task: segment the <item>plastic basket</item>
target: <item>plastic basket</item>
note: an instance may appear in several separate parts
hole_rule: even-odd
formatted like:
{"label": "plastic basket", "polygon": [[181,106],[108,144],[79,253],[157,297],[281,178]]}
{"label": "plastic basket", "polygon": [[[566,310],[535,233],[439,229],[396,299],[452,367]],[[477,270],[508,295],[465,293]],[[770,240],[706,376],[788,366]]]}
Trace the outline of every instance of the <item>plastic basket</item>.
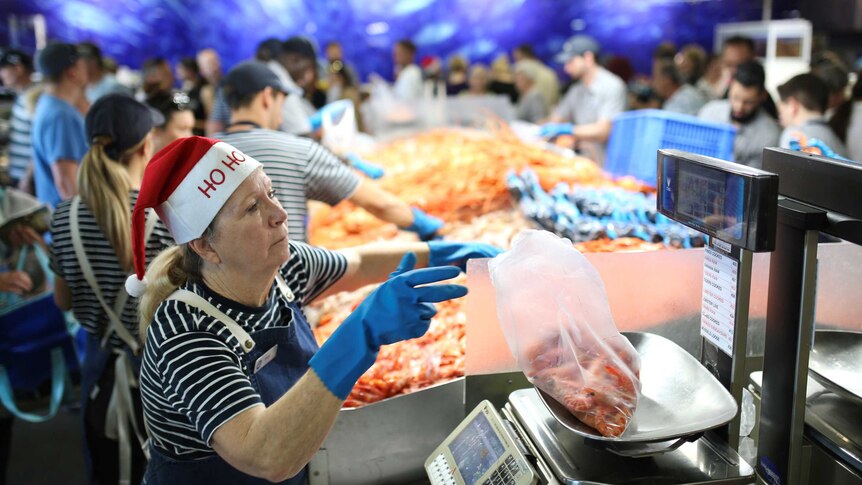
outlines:
{"label": "plastic basket", "polygon": [[613,176],[632,176],[641,181],[656,186],[657,150],[665,148],[676,149],[726,160],[732,160],[735,128],[728,124],[706,122],[696,117],[659,110],[650,109],[627,112],[619,115],[614,120],[608,147],[604,169]]}

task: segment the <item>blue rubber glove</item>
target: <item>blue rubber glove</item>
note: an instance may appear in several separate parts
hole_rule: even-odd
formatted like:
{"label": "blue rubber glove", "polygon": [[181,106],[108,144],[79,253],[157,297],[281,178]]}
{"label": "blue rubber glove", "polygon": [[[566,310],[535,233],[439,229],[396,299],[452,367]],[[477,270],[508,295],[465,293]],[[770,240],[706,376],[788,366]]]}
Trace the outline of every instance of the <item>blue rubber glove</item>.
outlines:
{"label": "blue rubber glove", "polygon": [[461,297],[467,294],[467,288],[461,285],[449,284],[423,286],[457,277],[459,273],[457,268],[429,268],[413,270],[417,257],[412,253],[408,253],[387,281],[367,297],[345,320],[310,360],[309,364],[327,388],[337,397],[342,400],[346,398],[359,378],[375,361],[380,346],[418,337],[424,335],[437,311],[433,304]]}
{"label": "blue rubber glove", "polygon": [[492,258],[504,251],[490,244],[471,242],[465,242],[429,241],[429,266],[432,267],[455,265],[463,271],[466,271],[467,260],[471,259],[488,258]]}
{"label": "blue rubber glove", "polygon": [[546,138],[555,138],[562,135],[573,135],[574,129],[574,125],[571,123],[548,123],[541,126],[539,133],[539,136]]}
{"label": "blue rubber glove", "polygon": [[808,146],[816,148],[820,150],[823,156],[837,159],[847,161],[851,161],[843,156],[837,154],[833,149],[820,139],[816,138],[812,138],[808,140]]}
{"label": "blue rubber glove", "polygon": [[414,217],[413,224],[405,229],[409,231],[414,232],[419,236],[421,240],[426,241],[432,239],[436,236],[436,232],[444,225],[443,221],[427,214],[419,208],[413,207],[412,210]]}
{"label": "blue rubber glove", "polygon": [[368,177],[375,180],[381,178],[385,173],[384,169],[379,165],[362,160],[358,155],[351,153],[346,156],[348,161],[352,164],[353,168],[357,169]]}
{"label": "blue rubber glove", "polygon": [[308,120],[311,126],[311,132],[315,132],[321,128],[322,124],[322,109],[316,112],[311,116],[310,116]]}

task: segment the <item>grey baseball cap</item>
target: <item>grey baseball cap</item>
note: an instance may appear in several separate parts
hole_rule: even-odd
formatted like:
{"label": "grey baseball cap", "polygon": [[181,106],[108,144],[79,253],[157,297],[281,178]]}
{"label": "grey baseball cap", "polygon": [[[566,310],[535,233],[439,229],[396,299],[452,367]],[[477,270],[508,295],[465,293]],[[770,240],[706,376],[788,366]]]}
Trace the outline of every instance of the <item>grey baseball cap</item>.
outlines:
{"label": "grey baseball cap", "polygon": [[257,61],[247,61],[239,64],[232,68],[226,75],[222,82],[222,86],[226,96],[231,97],[242,98],[248,95],[255,94],[263,90],[267,87],[270,87],[285,94],[303,94],[294,88],[286,86],[272,70],[264,63]]}
{"label": "grey baseball cap", "polygon": [[583,34],[579,34],[572,37],[566,41],[561,52],[554,58],[559,62],[564,64],[574,57],[580,56],[587,52],[591,52],[596,56],[600,55],[601,49],[597,41],[591,36]]}

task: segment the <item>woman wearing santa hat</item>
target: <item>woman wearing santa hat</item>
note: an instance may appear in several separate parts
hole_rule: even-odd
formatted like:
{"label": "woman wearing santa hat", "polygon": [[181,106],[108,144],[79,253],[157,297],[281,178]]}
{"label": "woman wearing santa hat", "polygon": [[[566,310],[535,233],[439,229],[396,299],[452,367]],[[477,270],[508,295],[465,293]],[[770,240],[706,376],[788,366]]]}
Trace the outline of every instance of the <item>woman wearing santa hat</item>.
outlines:
{"label": "woman wearing santa hat", "polygon": [[[305,466],[322,443],[356,380],[373,364],[380,346],[423,335],[436,311],[432,304],[463,296],[467,288],[452,284],[428,285],[455,277],[469,258],[494,256],[499,250],[482,244],[442,242],[374,245],[336,252],[288,240],[285,212],[259,162],[224,143],[198,136],[175,141],[157,154],[147,168],[133,216],[132,238],[136,273],[126,283],[130,294],[141,295],[141,331],[146,343],[141,373],[141,392],[151,443],[151,457],[143,483],[233,484],[306,481]],[[301,308],[319,296],[386,281],[363,301],[322,347],[318,348]],[[179,245],[160,253],[144,274],[144,209],[153,206]],[[413,270],[415,264],[432,268]]]}
{"label": "woman wearing santa hat", "polygon": [[[63,310],[71,309],[88,335],[81,390],[85,441],[87,446],[88,470],[92,481],[98,483],[141,482],[146,465],[143,448],[146,437],[137,382],[142,346],[138,336],[138,301],[125,293],[124,283],[133,263],[131,240],[131,216],[147,163],[153,153],[152,128],[163,122],[162,116],[127,95],[113,94],[100,98],[91,108],[85,120],[86,133],[91,145],[80,166],[77,186],[79,195],[58,205],[52,224],[53,240],[51,266],[55,274],[55,300]],[[146,255],[150,261],[163,249],[174,244],[164,224],[158,224],[154,213],[147,220]]]}

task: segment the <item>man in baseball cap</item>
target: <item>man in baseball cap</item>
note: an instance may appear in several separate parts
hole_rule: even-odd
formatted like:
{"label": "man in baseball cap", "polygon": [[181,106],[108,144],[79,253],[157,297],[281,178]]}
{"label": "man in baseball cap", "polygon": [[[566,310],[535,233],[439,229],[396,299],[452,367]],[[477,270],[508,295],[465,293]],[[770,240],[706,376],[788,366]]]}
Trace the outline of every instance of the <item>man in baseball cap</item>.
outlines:
{"label": "man in baseball cap", "polygon": [[571,37],[564,45],[556,60],[564,64],[564,70],[576,83],[569,89],[564,98],[552,113],[551,122],[542,126],[541,135],[551,139],[563,135],[574,135],[576,142],[575,147],[586,156],[601,164],[604,160],[605,145],[609,137],[613,118],[625,109],[626,101],[626,87],[624,82],[618,77],[602,67],[597,59],[602,51],[597,41],[591,36],[581,34]]}
{"label": "man in baseball cap", "polygon": [[83,114],[89,107],[84,93],[88,82],[87,71],[75,45],[63,43],[54,43],[44,48],[37,58],[37,65],[44,78],[44,93],[39,99],[33,116],[32,135],[36,197],[52,207],[76,194],[77,166],[88,149]]}
{"label": "man in baseball cap", "polygon": [[3,85],[17,93],[21,93],[31,86],[31,77],[33,70],[33,66],[31,57],[22,51],[15,49],[9,49],[0,58],[0,79],[2,79]]}
{"label": "man in baseball cap", "polygon": [[443,225],[442,221],[408,205],[372,182],[360,177],[347,165],[327,149],[310,139],[277,131],[282,119],[283,105],[287,99],[299,96],[295,89],[287,86],[264,64],[254,61],[238,64],[225,76],[222,88],[231,110],[231,122],[225,132],[215,134],[214,138],[220,139],[261,162],[270,177],[277,197],[289,214],[287,224],[291,240],[307,242],[308,198],[334,206],[344,200],[349,200],[382,220],[394,223],[400,227],[416,233],[425,240],[432,239]]}

